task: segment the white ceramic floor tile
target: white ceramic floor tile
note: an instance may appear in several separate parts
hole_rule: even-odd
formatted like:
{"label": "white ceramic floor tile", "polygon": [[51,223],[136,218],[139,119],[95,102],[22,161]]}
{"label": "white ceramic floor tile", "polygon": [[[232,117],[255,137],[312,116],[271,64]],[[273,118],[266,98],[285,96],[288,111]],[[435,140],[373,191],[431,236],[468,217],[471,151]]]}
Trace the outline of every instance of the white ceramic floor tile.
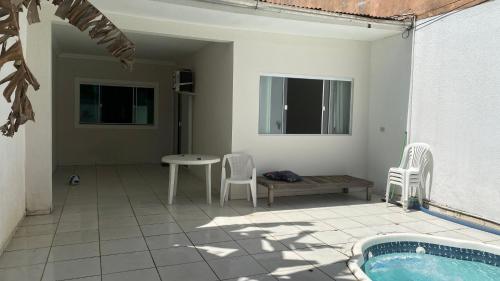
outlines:
{"label": "white ceramic floor tile", "polygon": [[216,228],[218,225],[211,219],[206,219],[202,220],[191,220],[179,221],[179,225],[185,233],[186,232],[200,231],[207,230],[212,228]]}
{"label": "white ceramic floor tile", "polygon": [[135,214],[138,216],[157,215],[169,215],[169,213],[167,209],[162,206],[163,207],[151,208],[138,208],[134,209]]}
{"label": "white ceramic floor tile", "polygon": [[213,229],[209,230],[205,230],[196,232],[192,232],[188,233],[187,234],[190,240],[196,245],[213,243],[218,242],[231,241],[232,239],[226,232],[221,229]]}
{"label": "white ceramic floor tile", "polygon": [[449,231],[435,232],[430,234],[432,235],[439,236],[447,238],[450,238],[462,240],[476,241],[480,241],[479,239],[463,234],[458,232],[454,230],[447,230]]}
{"label": "white ceramic floor tile", "polygon": [[50,248],[39,248],[37,249],[21,250],[17,251],[5,252],[0,257],[0,269],[3,268],[23,266],[33,265],[36,264],[45,263],[49,252]]}
{"label": "white ceramic floor tile", "polygon": [[315,220],[315,218],[301,211],[291,211],[289,212],[283,212],[276,214],[276,215],[284,220],[284,221],[289,222],[294,222],[298,224],[303,223],[311,222],[311,221]]}
{"label": "white ceramic floor tile", "polygon": [[163,249],[157,250],[152,250],[151,253],[153,256],[156,266],[164,266],[181,264],[202,261],[203,259],[196,249],[193,247],[176,247],[174,248]]}
{"label": "white ceramic floor tile", "polygon": [[332,219],[324,220],[323,222],[332,226],[339,230],[351,228],[363,227],[364,225],[359,222],[352,220],[354,219],[346,218],[336,218]]}
{"label": "white ceramic floor tile", "polygon": [[53,224],[58,222],[60,218],[60,214],[50,214],[50,215],[30,216],[25,217],[21,223],[21,226],[35,225],[46,224]]}
{"label": "white ceramic floor tile", "polygon": [[[150,269],[144,269],[131,271],[108,274],[102,276],[102,281],[160,281],[160,278],[156,269],[154,267]],[[168,278],[163,280],[169,280]],[[176,280],[181,280],[180,278]],[[171,279],[174,280],[176,279]]]}
{"label": "white ceramic floor tile", "polygon": [[34,225],[22,226],[17,229],[14,236],[15,237],[37,236],[42,235],[54,234],[56,230],[57,226],[57,224],[46,224],[42,225]]}
{"label": "white ceramic floor tile", "polygon": [[394,223],[401,223],[417,221],[418,219],[415,218],[407,215],[406,214],[396,213],[393,213],[389,214],[381,215],[381,217]]}
{"label": "white ceramic floor tile", "polygon": [[276,240],[287,247],[287,248],[292,250],[310,247],[321,246],[325,245],[325,243],[316,238],[311,235],[296,234],[293,234],[289,235],[273,236],[273,239]]}
{"label": "white ceramic floor tile", "polygon": [[[319,280],[355,281],[345,264],[354,242],[359,238],[379,233],[410,232],[431,232],[435,235],[500,244],[498,236],[478,231],[416,211],[406,213],[399,207],[387,207],[376,199],[369,203],[356,194],[343,194],[285,197],[279,199],[274,206],[253,208],[247,200],[232,200],[223,208],[205,204],[204,183],[186,174],[180,177],[180,188],[174,205],[167,205],[168,169],[155,165],[126,165],[122,166],[74,166],[64,173],[56,172],[54,179],[54,200],[56,208],[52,215],[26,217],[0,260],[0,280],[39,281],[57,223],[59,223],[50,255],[50,260],[43,281],[70,279],[74,281],[101,281],[101,264],[105,274],[102,279],[106,281],[122,280],[159,281],[161,275],[164,281],[214,280],[239,281]],[[83,179],[78,188],[69,188],[66,184],[67,176],[77,172]],[[88,258],[101,253],[104,257]],[[37,249],[33,252],[19,250]],[[159,268],[159,275],[154,262]]]}
{"label": "white ceramic floor tile", "polygon": [[427,221],[419,221],[415,222],[401,223],[400,225],[411,229],[414,231],[421,233],[431,233],[444,231],[448,230],[445,228],[429,222]]}
{"label": "white ceramic floor tile", "polygon": [[307,261],[316,267],[318,267],[344,261],[347,261],[348,257],[343,254],[335,249],[331,247],[324,246],[324,247],[305,248],[296,250],[294,252]]}
{"label": "white ceramic floor tile", "polygon": [[174,222],[175,221],[173,217],[169,215],[161,214],[159,215],[153,215],[141,216],[137,216],[137,219],[140,225],[157,224],[161,224],[165,223]]}
{"label": "white ceramic floor tile", "polygon": [[198,263],[193,263],[178,265],[157,268],[163,280],[172,280],[195,281],[215,281],[219,280],[215,275],[209,266],[204,262],[196,262]]}
{"label": "white ceramic floor tile", "polygon": [[102,280],[100,275],[96,276],[92,276],[79,278],[73,279],[69,279],[72,281],[100,281]]}
{"label": "white ceramic floor tile", "polygon": [[270,234],[269,233],[269,232],[253,224],[249,224],[251,225],[240,225],[226,226],[222,227],[223,230],[230,235],[232,239],[237,240],[254,238],[263,237]]}
{"label": "white ceramic floor tile", "polygon": [[273,276],[278,280],[283,281],[287,280],[288,281],[300,281],[304,280],[311,281],[330,281],[334,280],[329,277],[329,276],[317,269],[313,269],[309,270],[302,270],[294,271],[296,270],[288,271],[279,271],[275,273],[273,273]]}
{"label": "white ceramic floor tile", "polygon": [[100,246],[102,256],[103,255],[109,255],[114,254],[134,252],[147,251],[148,249],[143,237],[137,237],[133,238],[129,238],[114,240],[109,240],[101,241]]}
{"label": "white ceramic floor tile", "polygon": [[178,223],[171,222],[173,223],[156,224],[146,225],[142,225],[141,228],[144,235],[145,236],[163,235],[168,234],[182,233],[183,232],[181,228],[176,224]]}
{"label": "white ceramic floor tile", "polygon": [[102,273],[105,274],[118,272],[135,270],[140,269],[153,268],[154,264],[150,254],[147,250],[143,252],[139,252],[120,254],[106,256],[102,256],[101,259]]}
{"label": "white ceramic floor tile", "polygon": [[51,281],[71,279],[94,276],[101,274],[100,267],[100,258],[89,258],[87,259],[83,259],[51,263],[47,263],[43,276],[42,281]]}
{"label": "white ceramic floor tile", "polygon": [[500,239],[500,235],[498,235],[478,230],[469,228],[465,229],[461,229],[455,231],[465,235],[473,237],[483,242],[489,242],[493,241],[498,240]]}
{"label": "white ceramic floor tile", "polygon": [[102,226],[110,227],[117,226],[134,226],[138,225],[136,218],[132,216],[126,216],[122,217],[105,217],[100,219],[99,221],[99,225]]}
{"label": "white ceramic floor tile", "polygon": [[266,274],[262,274],[262,275],[246,276],[242,276],[232,279],[228,279],[224,281],[276,281],[278,280],[274,277],[270,275]]}
{"label": "white ceramic floor tile", "polygon": [[13,238],[10,242],[6,250],[9,251],[29,249],[34,249],[39,248],[50,247],[52,243],[53,237],[52,233],[48,235],[33,236],[27,237],[23,237]]}
{"label": "white ceramic floor tile", "polygon": [[235,241],[242,247],[250,254],[254,254],[270,252],[283,251],[288,249],[284,245],[275,239],[261,238],[254,238],[250,239],[240,240]]}
{"label": "white ceramic floor tile", "polygon": [[365,216],[353,217],[352,220],[353,220],[362,224],[364,225],[362,226],[371,226],[388,225],[393,224],[393,222],[389,220],[384,219],[381,215],[371,215],[369,216]]}
{"label": "white ceramic floor tile", "polygon": [[54,246],[58,246],[81,243],[87,243],[92,242],[99,241],[99,234],[97,230],[89,230],[85,231],[67,232],[62,233],[58,233],[55,235],[54,242]]}
{"label": "white ceramic floor tile", "polygon": [[315,218],[323,221],[326,220],[330,219],[343,217],[342,215],[337,213],[330,209],[306,209],[305,212],[309,215]]}
{"label": "white ceramic floor tile", "polygon": [[131,207],[127,207],[127,208],[105,209],[103,209],[99,210],[99,217],[103,218],[110,217],[117,217],[130,216],[134,216],[134,214]]}
{"label": "white ceramic floor tile", "polygon": [[57,229],[57,232],[67,232],[80,231],[87,230],[98,229],[98,220],[96,219],[90,219],[92,220],[84,221],[61,221]]}
{"label": "white ceramic floor tile", "polygon": [[449,221],[441,219],[437,219],[433,220],[429,220],[428,222],[443,227],[448,230],[454,230],[467,228],[466,226]]}
{"label": "white ceramic floor tile", "polygon": [[[255,224],[267,233],[265,234],[267,235],[282,235],[300,233],[304,233],[307,232],[303,230],[296,225],[296,223],[275,223],[269,224],[265,223]],[[309,224],[304,222],[302,225]]]}
{"label": "white ceramic floor tile", "polygon": [[252,255],[257,261],[271,273],[274,273],[282,271],[300,271],[309,269],[313,267],[310,263],[292,251],[283,251],[281,252],[277,252],[267,253]]}
{"label": "white ceramic floor tile", "polygon": [[361,239],[366,237],[375,235],[379,232],[378,231],[371,227],[361,227],[359,228],[351,228],[342,230],[342,232],[344,232],[353,237],[357,239]]}
{"label": "white ceramic floor tile", "polygon": [[265,268],[260,265],[250,256],[240,256],[242,257],[237,257],[225,259],[220,259],[209,261],[208,262],[210,266],[214,271],[219,278],[224,280],[225,279],[234,278],[242,276],[249,276],[261,274],[266,272]]}
{"label": "white ceramic floor tile", "polygon": [[140,226],[118,226],[116,227],[102,227],[100,230],[100,239],[103,240],[113,240],[120,239],[137,237],[141,237],[142,235],[141,231],[139,227]]}
{"label": "white ceramic floor tile", "polygon": [[233,241],[228,241],[226,242],[221,242],[196,246],[196,247],[205,260],[209,260],[222,258],[235,257],[239,256],[248,255],[248,254],[240,245]]}
{"label": "white ceramic floor tile", "polygon": [[93,242],[91,243],[80,244],[76,244],[61,246],[56,246],[51,249],[48,260],[50,262],[68,260],[84,258],[97,257],[99,256],[99,242]]}
{"label": "white ceramic floor tile", "polygon": [[41,279],[45,265],[46,264],[39,264],[35,265],[22,267],[9,268],[5,269],[0,269],[0,280],[5,281],[38,281]]}
{"label": "white ceramic floor tile", "polygon": [[355,238],[341,231],[327,231],[325,232],[319,232],[312,234],[312,236],[325,243],[330,245],[341,244],[347,243],[356,240]]}
{"label": "white ceramic floor tile", "polygon": [[320,270],[327,274],[329,276],[333,278],[337,281],[356,281],[357,279],[352,274],[344,261],[339,263],[336,263],[328,265],[320,266]]}
{"label": "white ceramic floor tile", "polygon": [[500,240],[496,240],[496,241],[485,242],[488,244],[497,245],[495,246],[500,246]]}
{"label": "white ceramic floor tile", "polygon": [[163,235],[146,237],[145,239],[150,250],[169,248],[173,247],[192,246],[192,244],[188,238],[184,233],[179,233],[177,234]]}
{"label": "white ceramic floor tile", "polygon": [[370,228],[374,230],[379,234],[400,233],[409,233],[414,232],[413,230],[408,228],[401,225],[391,224],[393,225],[390,225],[374,226]]}

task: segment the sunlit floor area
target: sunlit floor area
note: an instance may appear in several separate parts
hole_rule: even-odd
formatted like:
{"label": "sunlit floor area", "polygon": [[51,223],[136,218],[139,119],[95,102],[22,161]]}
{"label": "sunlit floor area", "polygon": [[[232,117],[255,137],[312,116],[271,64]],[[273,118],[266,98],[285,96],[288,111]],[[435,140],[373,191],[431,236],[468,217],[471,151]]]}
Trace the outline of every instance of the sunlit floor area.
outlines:
{"label": "sunlit floor area", "polygon": [[[213,197],[213,205],[206,205],[203,182],[183,171],[179,179],[179,190],[173,205],[167,206],[168,168],[155,165],[134,166],[99,166],[59,167],[54,177],[54,214],[25,218],[0,261],[0,281],[60,280],[109,281],[113,280],[168,281],[205,281],[226,280],[255,281],[288,280],[355,280],[346,265],[353,243],[360,238],[380,233],[409,232],[427,233],[455,238],[474,240],[500,245],[500,236],[472,229],[419,212],[406,213],[396,206],[387,207],[375,195],[372,202],[363,201],[364,194],[337,194],[314,196],[280,197],[271,208],[267,207],[265,199],[260,199],[258,208],[252,208],[250,202],[243,200],[232,200],[222,209],[217,203],[219,198]],[[81,184],[72,188],[66,183],[71,174],[78,174],[81,178]]]}

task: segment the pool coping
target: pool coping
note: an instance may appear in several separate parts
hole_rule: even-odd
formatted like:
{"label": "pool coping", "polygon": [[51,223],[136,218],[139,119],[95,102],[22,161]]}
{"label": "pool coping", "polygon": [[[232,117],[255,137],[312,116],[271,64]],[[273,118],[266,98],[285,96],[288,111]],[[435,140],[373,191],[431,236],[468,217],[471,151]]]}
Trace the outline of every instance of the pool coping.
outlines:
{"label": "pool coping", "polygon": [[426,234],[408,233],[393,233],[391,234],[382,234],[369,237],[362,239],[355,243],[352,249],[352,257],[348,262],[348,266],[353,275],[360,281],[372,281],[364,272],[361,268],[365,261],[364,256],[364,251],[370,247],[379,244],[392,242],[405,241],[419,242],[437,244],[446,246],[476,250],[492,253],[496,255],[500,255],[500,246],[497,246],[474,241],[456,239],[430,235]]}

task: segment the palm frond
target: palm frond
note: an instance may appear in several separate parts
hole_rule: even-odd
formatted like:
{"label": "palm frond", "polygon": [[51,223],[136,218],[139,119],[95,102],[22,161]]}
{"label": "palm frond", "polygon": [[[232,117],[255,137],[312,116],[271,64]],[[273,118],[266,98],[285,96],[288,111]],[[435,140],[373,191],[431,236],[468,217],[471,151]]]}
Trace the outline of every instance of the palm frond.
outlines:
{"label": "palm frond", "polygon": [[[7,102],[12,104],[10,113],[5,124],[0,127],[0,132],[5,136],[13,136],[24,123],[35,120],[35,114],[27,94],[28,87],[31,85],[35,90],[39,89],[40,85],[29,69],[24,58],[19,33],[19,13],[23,7],[27,9],[27,19],[29,24],[40,22],[39,11],[41,7],[40,0],[0,0],[0,71],[6,63],[12,63],[16,70],[0,81],[0,85],[7,84],[4,90],[3,95]],[[87,0],[52,0],[52,4],[57,6],[56,15],[69,22],[81,31],[89,30],[89,36],[93,39],[97,40],[97,44],[104,45],[110,54],[118,58],[126,68],[131,69],[135,55],[135,45],[104,15]]]}

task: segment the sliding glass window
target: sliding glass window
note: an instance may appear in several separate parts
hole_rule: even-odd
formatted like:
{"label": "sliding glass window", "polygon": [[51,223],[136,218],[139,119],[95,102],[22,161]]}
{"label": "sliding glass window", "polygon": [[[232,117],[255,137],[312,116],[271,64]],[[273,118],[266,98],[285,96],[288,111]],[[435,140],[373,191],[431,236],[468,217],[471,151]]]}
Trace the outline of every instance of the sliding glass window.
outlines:
{"label": "sliding glass window", "polygon": [[106,85],[84,84],[80,84],[79,105],[79,124],[116,125],[155,125],[155,88],[139,87]]}
{"label": "sliding glass window", "polygon": [[341,134],[346,135],[351,134],[352,96],[352,80],[329,80],[302,78],[270,76],[260,76],[259,122],[259,134],[305,134],[309,135],[334,134]]}

